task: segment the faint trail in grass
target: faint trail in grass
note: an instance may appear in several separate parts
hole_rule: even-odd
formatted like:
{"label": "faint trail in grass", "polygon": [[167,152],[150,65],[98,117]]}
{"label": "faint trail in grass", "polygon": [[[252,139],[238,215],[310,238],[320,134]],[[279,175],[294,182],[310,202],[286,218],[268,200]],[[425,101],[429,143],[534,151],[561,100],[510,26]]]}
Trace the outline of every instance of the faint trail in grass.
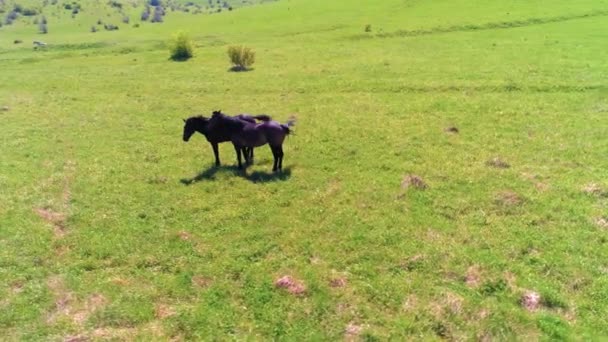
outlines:
{"label": "faint trail in grass", "polygon": [[364,34],[358,34],[351,37],[353,39],[387,38],[400,37],[412,37],[439,34],[459,32],[469,32],[487,30],[516,28],[555,23],[580,19],[604,16],[608,16],[608,10],[600,10],[581,14],[555,16],[557,17],[533,18],[520,20],[496,22],[492,22],[483,24],[476,24],[456,25],[445,27],[436,27],[428,29],[410,30],[400,30],[392,32],[380,33],[374,35]]}
{"label": "faint trail in grass", "polygon": [[[406,85],[387,88],[374,88],[366,90],[376,93],[386,92],[389,93],[431,93],[454,92],[468,92],[491,93],[507,93],[512,92],[535,93],[579,93],[598,90],[608,90],[608,85],[597,84],[595,85],[551,85],[547,86],[529,85],[507,84],[503,85],[485,85],[479,86],[457,85],[441,85],[419,86],[412,86]],[[343,93],[364,91],[364,89],[353,89],[350,91],[344,89]]]}

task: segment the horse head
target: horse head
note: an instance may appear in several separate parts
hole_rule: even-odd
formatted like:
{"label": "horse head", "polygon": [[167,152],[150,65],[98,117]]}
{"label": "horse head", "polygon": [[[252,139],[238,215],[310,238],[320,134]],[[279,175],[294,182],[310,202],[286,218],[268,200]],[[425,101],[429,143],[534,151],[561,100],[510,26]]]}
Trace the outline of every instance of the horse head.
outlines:
{"label": "horse head", "polygon": [[183,134],[183,141],[187,142],[193,134],[197,131],[205,135],[208,119],[202,116],[194,116],[187,119],[183,119],[184,123]]}

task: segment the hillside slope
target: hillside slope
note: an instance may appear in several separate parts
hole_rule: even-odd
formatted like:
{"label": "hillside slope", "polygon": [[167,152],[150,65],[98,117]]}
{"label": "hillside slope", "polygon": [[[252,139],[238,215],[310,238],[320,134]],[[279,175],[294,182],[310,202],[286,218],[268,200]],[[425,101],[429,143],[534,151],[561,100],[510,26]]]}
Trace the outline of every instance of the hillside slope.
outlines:
{"label": "hillside slope", "polygon": [[[604,320],[608,311],[608,195],[605,123],[608,101],[606,33],[608,1],[506,1],[422,0],[353,1],[283,0],[209,14],[169,12],[162,23],[138,22],[141,6],[133,8],[129,25],[122,25],[117,12],[101,20],[121,25],[118,31],[89,32],[100,16],[86,9],[105,6],[102,2],[81,0],[83,11],[75,16],[47,14],[48,34],[37,34],[37,26],[21,19],[0,29],[0,280],[0,335],[9,340],[64,340],[74,337],[129,340],[256,339],[330,340],[341,339],[600,339],[608,336]],[[295,133],[285,141],[284,173],[271,174],[272,158],[267,146],[256,150],[256,163],[244,172],[236,170],[233,147],[221,145],[222,168],[212,167],[212,150],[200,134],[182,142],[183,118],[217,109],[230,113],[266,113],[284,123],[291,114],[298,118]],[[170,62],[167,41],[179,30],[188,31],[195,45],[195,57],[185,62]],[[232,44],[251,46],[257,52],[253,71],[232,73],[225,51]],[[293,283],[285,289],[275,283],[286,275]],[[44,40],[48,47],[33,50],[32,40]]]}

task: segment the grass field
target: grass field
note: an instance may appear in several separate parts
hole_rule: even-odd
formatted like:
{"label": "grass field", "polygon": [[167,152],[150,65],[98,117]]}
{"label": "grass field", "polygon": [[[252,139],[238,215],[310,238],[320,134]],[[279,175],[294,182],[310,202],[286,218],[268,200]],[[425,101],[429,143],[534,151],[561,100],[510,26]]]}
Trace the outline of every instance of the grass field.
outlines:
{"label": "grass field", "polygon": [[[608,336],[608,145],[606,124],[608,117],[608,0],[529,1],[401,0],[370,1],[280,0],[213,14],[169,13],[162,24],[138,23],[139,8],[133,8],[131,22],[116,31],[88,32],[104,2],[80,0],[84,10],[75,17],[47,15],[49,33],[42,36],[28,18],[0,28],[0,335],[2,340],[224,340],[406,340],[605,340]],[[266,113],[283,122],[294,113],[299,121],[285,144],[284,173],[271,174],[272,157],[268,147],[257,148],[255,165],[240,173],[231,144],[221,144],[222,167],[214,169],[212,150],[201,134],[182,142],[182,118],[216,109],[231,113]],[[228,72],[227,46],[244,43],[257,51],[253,72]],[[194,39],[195,57],[185,62],[170,62],[167,41],[182,29]],[[279,288],[274,283],[284,275],[295,279],[297,290]],[[534,310],[522,305],[522,297],[533,292],[541,297]],[[417,175],[428,187],[417,188],[407,175]],[[48,48],[33,50],[31,41],[44,40]],[[105,17],[120,25],[117,13]]]}

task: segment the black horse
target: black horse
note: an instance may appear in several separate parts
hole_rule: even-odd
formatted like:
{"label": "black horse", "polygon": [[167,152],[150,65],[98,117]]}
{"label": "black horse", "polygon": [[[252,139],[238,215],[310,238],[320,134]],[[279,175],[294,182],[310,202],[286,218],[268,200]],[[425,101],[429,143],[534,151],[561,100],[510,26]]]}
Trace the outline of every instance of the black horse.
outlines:
{"label": "black horse", "polygon": [[[231,141],[231,135],[229,130],[224,127],[217,125],[213,130],[209,129],[209,120],[211,119],[201,116],[194,116],[184,120],[183,139],[186,143],[194,133],[197,132],[203,134],[211,145],[215,156],[215,165],[219,166],[220,164],[218,144],[222,142]],[[271,117],[267,115],[259,115],[253,116],[245,114],[241,114],[234,117],[234,119],[252,124],[256,124],[256,120],[265,121],[271,121]],[[248,148],[242,152],[244,152],[249,162],[253,163],[253,148]]]}
{"label": "black horse", "polygon": [[242,169],[241,158],[241,151],[245,156],[246,162],[250,163],[249,155],[246,150],[261,146],[268,143],[274,156],[273,171],[282,170],[282,163],[284,155],[282,145],[286,136],[291,133],[290,127],[296,124],[293,117],[285,124],[270,120],[263,120],[262,124],[243,120],[225,115],[219,111],[214,111],[212,116],[208,123],[208,131],[221,130],[229,135],[235,149],[237,155],[238,167]]}

